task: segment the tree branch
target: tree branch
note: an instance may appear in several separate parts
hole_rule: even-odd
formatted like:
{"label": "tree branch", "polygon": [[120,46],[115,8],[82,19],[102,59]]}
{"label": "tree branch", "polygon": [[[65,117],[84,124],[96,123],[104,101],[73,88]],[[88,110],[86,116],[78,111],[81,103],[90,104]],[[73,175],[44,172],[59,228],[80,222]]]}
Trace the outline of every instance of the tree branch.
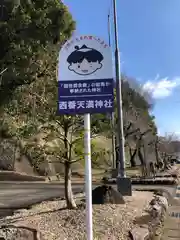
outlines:
{"label": "tree branch", "polygon": [[130,122],[126,129],[127,132],[132,126],[132,122]]}
{"label": "tree branch", "polygon": [[[59,162],[63,164],[65,164],[65,162],[69,162],[71,164],[75,163],[82,160],[83,159],[79,158],[74,160],[69,160],[62,157],[61,158],[57,156],[56,156]],[[47,162],[49,163],[53,162],[52,163],[57,161],[49,161]]]}
{"label": "tree branch", "polygon": [[82,137],[78,137],[80,138],[77,138],[71,142],[71,145],[73,145],[79,141],[80,140],[82,140]]}
{"label": "tree branch", "polygon": [[7,71],[8,68],[3,69],[0,73],[0,76],[3,75],[4,72]]}
{"label": "tree branch", "polygon": [[140,130],[138,127],[137,129],[132,131],[128,133],[128,131],[125,135],[125,138],[129,137],[129,136],[139,132]]}
{"label": "tree branch", "polygon": [[83,159],[79,158],[78,159],[70,161],[71,164],[75,163],[82,160]]}
{"label": "tree branch", "polygon": [[141,137],[145,135],[150,132],[151,132],[151,129],[149,129],[147,130],[142,133],[141,132]]}

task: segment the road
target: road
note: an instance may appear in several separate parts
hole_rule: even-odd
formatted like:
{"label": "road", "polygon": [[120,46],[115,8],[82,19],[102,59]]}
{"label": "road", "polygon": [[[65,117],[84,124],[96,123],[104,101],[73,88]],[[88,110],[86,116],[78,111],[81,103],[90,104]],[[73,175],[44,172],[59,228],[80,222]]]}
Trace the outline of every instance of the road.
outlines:
{"label": "road", "polygon": [[[7,209],[11,208],[12,209],[25,208],[33,204],[38,203],[42,201],[49,200],[54,198],[63,197],[64,195],[64,188],[63,184],[58,183],[30,182],[0,182],[0,209]],[[175,191],[175,187],[171,186],[150,186],[152,185],[145,186],[133,185],[133,190],[140,189],[163,189],[169,192],[171,194],[169,195],[174,195]],[[73,192],[75,193],[83,191],[85,187],[84,184],[73,184]],[[93,188],[101,184],[93,184]],[[116,185],[112,185],[112,186],[116,188]]]}

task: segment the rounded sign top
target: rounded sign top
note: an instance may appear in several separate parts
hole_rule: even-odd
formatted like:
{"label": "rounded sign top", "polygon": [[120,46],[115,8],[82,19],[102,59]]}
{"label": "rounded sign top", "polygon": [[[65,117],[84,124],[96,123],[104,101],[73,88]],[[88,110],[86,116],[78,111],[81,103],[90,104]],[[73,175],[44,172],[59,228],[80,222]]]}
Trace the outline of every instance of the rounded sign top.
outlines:
{"label": "rounded sign top", "polygon": [[59,55],[58,72],[58,81],[86,80],[99,79],[104,79],[113,78],[112,54],[109,46],[101,39],[97,37],[93,36],[78,36],[72,38],[64,44],[60,51]]}

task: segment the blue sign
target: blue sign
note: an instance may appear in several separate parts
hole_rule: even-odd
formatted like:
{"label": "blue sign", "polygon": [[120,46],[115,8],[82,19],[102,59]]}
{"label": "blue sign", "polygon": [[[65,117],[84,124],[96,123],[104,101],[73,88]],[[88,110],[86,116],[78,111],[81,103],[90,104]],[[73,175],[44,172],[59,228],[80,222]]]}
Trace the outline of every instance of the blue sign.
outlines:
{"label": "blue sign", "polygon": [[81,36],[72,39],[65,44],[61,50],[59,56],[58,79],[58,114],[69,114],[102,113],[112,112],[114,107],[113,85],[114,87],[113,79],[112,58],[111,51],[108,45],[102,40],[98,38],[91,36]]}

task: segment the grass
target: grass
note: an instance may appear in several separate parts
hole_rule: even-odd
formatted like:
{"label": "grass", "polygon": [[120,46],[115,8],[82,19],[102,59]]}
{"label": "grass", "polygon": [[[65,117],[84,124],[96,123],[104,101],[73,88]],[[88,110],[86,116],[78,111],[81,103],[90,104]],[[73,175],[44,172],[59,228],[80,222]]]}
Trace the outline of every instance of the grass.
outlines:
{"label": "grass", "polygon": [[[110,177],[111,173],[110,174],[111,170],[109,170],[106,174],[105,171],[107,169],[92,169],[92,179],[95,181],[99,181],[104,177]],[[141,176],[141,171],[140,167],[135,167],[137,168],[127,168],[126,171],[126,175],[129,177],[137,176]],[[78,170],[78,171],[73,173],[73,180],[81,181],[84,180],[85,174],[84,169],[80,169],[82,170]]]}
{"label": "grass", "polygon": [[135,167],[133,168],[127,168],[126,171],[126,175],[129,177],[137,176],[141,176],[141,168],[139,167]]}
{"label": "grass", "polygon": [[[105,173],[106,170],[110,170],[111,169],[112,161],[111,150],[112,152],[112,146],[111,139],[109,139],[103,136],[98,136],[93,139],[94,147],[94,151],[98,152],[105,149],[108,153],[98,158],[97,161],[98,164],[92,165],[93,166],[92,173],[92,179],[97,181],[102,179],[103,177],[112,175],[109,173]],[[85,166],[85,161],[83,160],[81,161],[76,163],[72,165],[73,176],[73,180],[76,181],[84,181],[85,171],[84,172]],[[27,168],[28,164],[27,158],[23,160],[25,161],[20,162],[17,167],[17,171],[22,172],[22,171],[29,175],[34,170],[30,171],[31,169]],[[126,168],[126,175],[129,177],[137,175],[140,175],[140,168],[128,168],[130,167]],[[54,164],[54,168],[55,172],[60,174],[60,175],[63,180],[64,169],[64,165],[58,163]],[[53,181],[57,180],[57,176],[53,176],[51,177],[50,177]],[[47,164],[43,164],[42,168],[45,168]],[[127,161],[128,163],[129,156],[126,156]],[[55,175],[55,173],[52,174]]]}

